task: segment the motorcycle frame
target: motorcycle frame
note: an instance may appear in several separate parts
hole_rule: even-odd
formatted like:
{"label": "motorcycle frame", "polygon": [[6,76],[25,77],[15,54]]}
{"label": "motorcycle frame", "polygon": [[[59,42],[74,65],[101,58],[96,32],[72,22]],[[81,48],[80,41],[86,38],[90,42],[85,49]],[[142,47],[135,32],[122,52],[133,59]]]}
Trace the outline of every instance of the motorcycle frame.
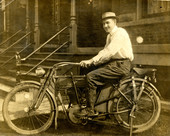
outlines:
{"label": "motorcycle frame", "polygon": [[[55,120],[55,128],[57,128],[58,108],[57,99],[60,101],[62,108],[67,118],[68,118],[68,116],[67,111],[62,99],[60,91],[57,92],[57,95],[55,94],[56,90],[49,90],[48,86],[51,78],[57,79],[62,77],[64,76],[60,76],[56,75],[56,68],[50,69],[47,74],[46,74],[44,79],[42,81],[42,83],[41,83],[34,81],[24,81],[19,84],[31,83],[40,86],[39,92],[39,96],[38,94],[36,99],[35,97],[35,103],[34,108],[37,108],[40,104],[44,95],[46,92],[49,93],[54,104]],[[132,82],[134,94],[134,99],[135,101],[139,100],[141,95],[143,91],[144,86],[145,84],[149,84],[153,89],[158,96],[161,97],[160,93],[153,84],[152,84],[147,80],[147,76],[146,75],[144,79],[142,78],[137,78],[133,76],[130,78],[126,79],[121,82],[118,83],[118,87],[117,88],[120,94],[131,104],[133,104],[133,106],[131,110],[130,115],[131,119],[133,117],[133,113],[135,108],[135,103],[130,101],[120,89],[121,85],[131,82]],[[71,72],[71,75],[65,76],[63,77],[70,78],[71,76],[72,80],[73,86],[76,96],[78,105],[80,105],[80,101],[78,96],[77,87],[73,78],[77,76],[74,76]],[[136,89],[135,82],[138,81],[142,82],[141,88],[140,92],[138,96],[136,94]],[[112,97],[108,96],[110,97],[106,99],[97,103],[95,103],[95,106],[98,105],[102,104],[111,100],[115,98],[115,96]],[[118,114],[123,112],[114,112],[108,113],[107,111],[107,114]],[[84,75],[80,75],[76,77],[84,77]]]}

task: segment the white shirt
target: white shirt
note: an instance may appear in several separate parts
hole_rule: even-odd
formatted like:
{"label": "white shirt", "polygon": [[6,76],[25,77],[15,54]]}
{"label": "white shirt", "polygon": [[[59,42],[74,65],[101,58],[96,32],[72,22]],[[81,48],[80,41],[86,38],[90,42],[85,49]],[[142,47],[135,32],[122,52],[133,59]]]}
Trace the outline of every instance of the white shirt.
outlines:
{"label": "white shirt", "polygon": [[107,35],[106,44],[103,50],[100,51],[96,56],[92,58],[94,66],[95,65],[96,65],[104,63],[110,60],[111,59],[119,59],[128,58],[132,61],[134,58],[133,54],[132,45],[128,34],[125,29],[115,26],[113,30]]}

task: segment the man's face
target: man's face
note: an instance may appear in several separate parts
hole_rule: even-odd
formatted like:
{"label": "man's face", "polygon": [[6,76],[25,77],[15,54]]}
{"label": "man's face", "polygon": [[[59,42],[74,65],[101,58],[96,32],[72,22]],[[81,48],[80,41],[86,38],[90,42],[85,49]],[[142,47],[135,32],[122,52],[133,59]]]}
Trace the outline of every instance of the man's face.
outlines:
{"label": "man's face", "polygon": [[110,18],[108,19],[104,19],[103,22],[103,27],[106,32],[109,33],[112,31],[116,24],[116,23],[115,19]]}

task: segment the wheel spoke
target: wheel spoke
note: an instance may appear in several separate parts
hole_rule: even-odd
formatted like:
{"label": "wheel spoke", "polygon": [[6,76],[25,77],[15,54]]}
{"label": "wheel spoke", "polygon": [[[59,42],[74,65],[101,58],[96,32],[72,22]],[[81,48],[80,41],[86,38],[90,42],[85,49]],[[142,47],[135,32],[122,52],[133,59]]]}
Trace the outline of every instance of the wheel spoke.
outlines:
{"label": "wheel spoke", "polygon": [[49,117],[49,115],[44,114],[40,115],[44,118],[48,119]]}
{"label": "wheel spoke", "polygon": [[33,127],[33,129],[37,129],[36,128],[34,124],[33,117],[32,115],[30,118],[31,119],[31,123]]}
{"label": "wheel spoke", "polygon": [[40,126],[42,125],[40,124],[44,124],[46,123],[42,121],[42,120],[37,117],[37,115],[34,115],[34,116],[37,120]]}

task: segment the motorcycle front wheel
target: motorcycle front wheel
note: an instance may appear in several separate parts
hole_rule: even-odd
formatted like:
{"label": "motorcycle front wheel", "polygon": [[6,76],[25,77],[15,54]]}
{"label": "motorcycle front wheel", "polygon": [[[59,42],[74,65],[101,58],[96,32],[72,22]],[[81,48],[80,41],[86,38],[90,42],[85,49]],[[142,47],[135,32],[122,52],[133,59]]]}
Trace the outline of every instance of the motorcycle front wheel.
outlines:
{"label": "motorcycle front wheel", "polygon": [[40,105],[37,109],[32,108],[31,104],[32,105],[37,95],[39,90],[39,86],[34,84],[21,84],[17,86],[7,95],[7,96],[4,101],[3,106],[3,115],[4,119],[10,128],[17,132],[18,133],[22,134],[31,135],[39,133],[48,129],[52,123],[52,122],[54,118],[54,105],[53,101],[48,93],[49,92],[46,92]]}

